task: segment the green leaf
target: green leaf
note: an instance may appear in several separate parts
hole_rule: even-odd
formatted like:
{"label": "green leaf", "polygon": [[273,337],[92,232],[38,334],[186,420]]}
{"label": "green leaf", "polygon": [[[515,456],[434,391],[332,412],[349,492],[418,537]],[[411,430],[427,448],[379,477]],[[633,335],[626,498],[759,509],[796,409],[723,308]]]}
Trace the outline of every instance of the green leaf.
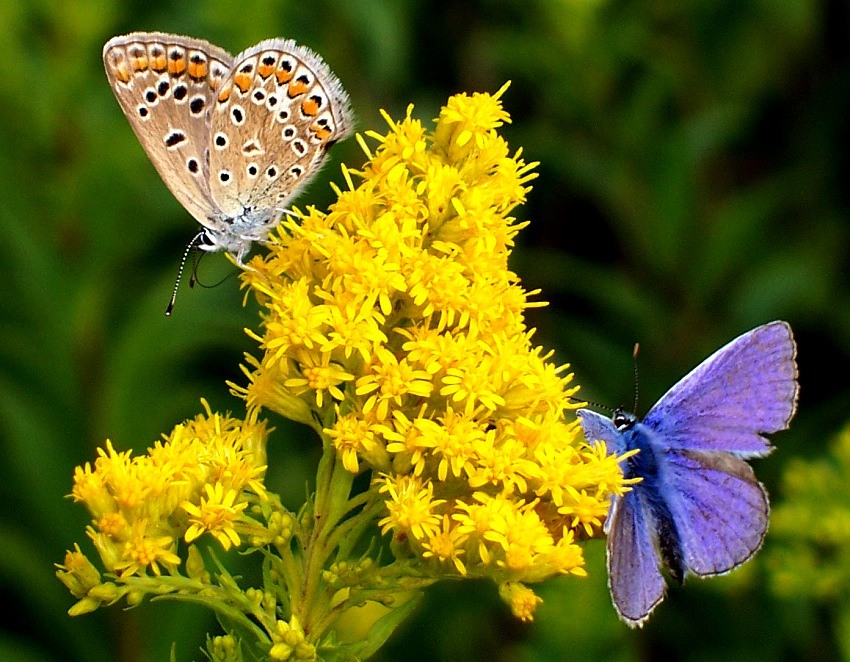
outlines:
{"label": "green leaf", "polygon": [[365,660],[371,657],[382,647],[399,625],[401,625],[420,603],[422,599],[422,592],[417,592],[410,599],[390,611],[374,623],[364,641],[353,644],[341,646],[341,649],[356,655],[356,659]]}

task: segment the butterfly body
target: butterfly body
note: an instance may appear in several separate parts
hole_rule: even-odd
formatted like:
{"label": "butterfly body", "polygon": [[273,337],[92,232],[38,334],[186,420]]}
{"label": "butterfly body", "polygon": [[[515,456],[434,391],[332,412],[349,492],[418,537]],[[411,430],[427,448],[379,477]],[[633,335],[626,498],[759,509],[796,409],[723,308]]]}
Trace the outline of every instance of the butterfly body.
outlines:
{"label": "butterfly body", "polygon": [[625,497],[635,502],[629,507],[642,509],[649,527],[656,532],[658,549],[663,563],[676,581],[682,583],[686,570],[683,559],[681,538],[667,496],[667,456],[669,449],[664,446],[663,439],[631,415],[618,412],[613,420],[620,434],[621,448],[615,451],[618,456],[631,451],[638,451],[624,460],[623,474],[626,479],[641,479]]}
{"label": "butterfly body", "polygon": [[621,455],[629,451],[638,451],[624,460],[622,468],[625,478],[640,479],[627,493],[613,499],[607,519],[609,587],[617,613],[629,626],[641,626],[665,595],[664,567],[680,584],[688,573],[703,577],[726,573],[744,563],[760,548],[767,530],[769,509],[767,494],[744,459],[766,455],[772,448],[763,435],[786,428],[796,409],[797,393],[796,346],[788,324],[774,321],[744,334],[716,352],[670,389],[641,421],[618,410],[613,420],[586,409],[577,412],[586,438],[605,442],[609,453]]}
{"label": "butterfly body", "polygon": [[137,137],[168,188],[202,226],[196,244],[206,251],[228,250],[241,265],[253,242],[264,240],[301,188],[318,172],[331,146],[351,133],[352,119],[348,97],[338,80],[318,55],[288,39],[267,39],[235,56],[205,41],[178,35],[138,32],[110,39],[103,48],[103,60],[110,85]]}

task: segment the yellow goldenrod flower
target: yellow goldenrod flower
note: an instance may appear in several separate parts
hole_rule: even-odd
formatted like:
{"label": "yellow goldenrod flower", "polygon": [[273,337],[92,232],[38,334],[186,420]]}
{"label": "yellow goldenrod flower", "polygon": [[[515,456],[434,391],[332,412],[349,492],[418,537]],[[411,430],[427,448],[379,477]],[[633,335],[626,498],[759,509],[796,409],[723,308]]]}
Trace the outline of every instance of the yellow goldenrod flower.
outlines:
{"label": "yellow goldenrod flower", "polygon": [[443,563],[451,562],[460,575],[466,576],[466,568],[460,557],[464,554],[463,545],[467,537],[462,528],[457,526],[449,519],[448,515],[444,514],[441,529],[422,543],[423,553],[423,558],[434,558]]}
{"label": "yellow goldenrod flower", "polygon": [[100,584],[101,574],[90,561],[81,551],[79,545],[75,544],[74,551],[67,551],[62,565],[56,564],[59,571],[58,576],[76,598],[81,598],[87,595],[92,588]]}
{"label": "yellow goldenrod flower", "polygon": [[373,431],[373,422],[367,417],[359,413],[350,413],[343,415],[338,413],[333,428],[324,430],[332,440],[346,470],[356,474],[359,470],[359,456],[367,454],[374,450],[378,442]]}
{"label": "yellow goldenrod flower", "polygon": [[419,418],[410,420],[404,412],[397,410],[393,412],[393,420],[391,426],[383,423],[372,426],[372,430],[383,438],[386,443],[386,452],[392,455],[393,468],[396,473],[403,475],[409,473],[419,475],[423,472],[428,444],[425,435],[416,427],[415,423]]}
{"label": "yellow goldenrod flower", "polygon": [[267,326],[274,331],[273,337],[264,345],[269,354],[269,365],[286,356],[286,352],[294,347],[302,347],[309,350],[324,344],[326,340],[320,330],[325,325],[327,312],[323,307],[310,305],[308,294],[310,285],[305,278],[289,284],[282,284],[270,293],[270,314],[266,321]]}
{"label": "yellow goldenrod flower", "polygon": [[524,621],[531,621],[538,605],[542,603],[542,599],[538,596],[528,587],[518,582],[507,582],[499,585],[499,594],[503,601],[508,604],[514,616]]}
{"label": "yellow goldenrod flower", "polygon": [[[155,443],[146,455],[135,457],[128,451],[117,453],[109,441],[94,464],[76,469],[71,497],[87,506],[93,519],[88,532],[107,570],[125,577],[150,571],[157,575],[163,567],[171,569],[181,564],[181,558],[175,553],[176,541],[185,536],[189,542],[206,529],[226,549],[240,540],[231,525],[247,504],[234,502],[246,490],[261,498],[265,495],[262,479],[265,469],[265,425],[222,417],[212,413],[204,401],[207,413],[176,427],[164,441]],[[187,524],[186,513],[190,515],[191,524]]]}
{"label": "yellow goldenrod flower", "polygon": [[181,563],[181,559],[174,551],[176,547],[174,537],[167,535],[157,535],[147,521],[143,519],[135,521],[123,544],[122,559],[111,568],[121,576],[133,575],[148,568],[156,575],[161,574],[160,564],[172,568],[177,566]]}
{"label": "yellow goldenrod flower", "polygon": [[273,660],[301,660],[306,661],[317,660],[317,653],[314,645],[310,644],[306,639],[305,633],[296,616],[289,621],[278,620],[272,633],[273,644],[269,652],[269,658]]}
{"label": "yellow goldenrod flower", "polygon": [[226,551],[231,545],[238,546],[240,542],[240,538],[234,527],[239,518],[240,514],[248,505],[247,501],[235,503],[238,496],[237,491],[231,488],[225,491],[224,486],[220,483],[211,484],[207,483],[204,487],[205,496],[201,497],[199,506],[187,500],[182,505],[183,510],[189,515],[190,524],[183,537],[188,544],[197,538],[205,532],[209,532],[221,545]]}
{"label": "yellow goldenrod flower", "polygon": [[382,347],[378,347],[373,354],[367,374],[357,380],[355,394],[368,396],[363,405],[363,413],[367,414],[374,408],[378,420],[386,420],[391,403],[401,408],[405,404],[406,396],[424,398],[429,396],[433,386],[430,380],[430,376],[426,371],[414,369],[405,359],[399,360],[393,353]]}
{"label": "yellow goldenrod flower", "polygon": [[324,392],[327,391],[337,402],[344,399],[343,392],[340,387],[344,382],[354,380],[353,376],[344,371],[339,364],[331,362],[331,354],[323,352],[317,356],[313,353],[306,351],[295,352],[300,364],[299,376],[286,379],[283,383],[284,387],[291,390],[295,394],[300,395],[306,392],[315,392],[315,404],[320,410],[324,404]]}
{"label": "yellow goldenrod flower", "polygon": [[418,541],[436,535],[440,522],[440,516],[433,512],[446,501],[433,499],[433,485],[430,481],[424,484],[417,476],[396,476],[385,475],[378,491],[390,495],[386,505],[389,515],[378,522],[384,533],[393,530],[404,532],[409,531]]}
{"label": "yellow goldenrod flower", "polygon": [[570,497],[564,501],[568,502],[558,509],[559,513],[572,517],[569,525],[574,528],[581,524],[588,537],[592,537],[595,530],[599,530],[606,515],[609,505],[606,499],[600,499],[598,493],[593,495],[587,493],[584,489],[578,490],[572,486],[567,486],[567,493]]}
{"label": "yellow goldenrod flower", "polygon": [[[244,387],[233,383],[229,383],[232,393],[245,399],[250,415],[256,416],[261,407],[265,407],[289,419],[309,425],[313,424],[313,414],[310,405],[302,398],[294,394],[291,389],[284,385],[289,375],[288,366],[279,362],[263,366],[254,356],[246,355],[247,366],[242,364],[241,369],[248,377],[250,381],[249,385]],[[249,335],[256,337],[251,331]]]}
{"label": "yellow goldenrod flower", "polygon": [[474,442],[485,435],[478,423],[465,416],[456,415],[450,408],[437,421],[419,417],[413,422],[420,432],[420,446],[430,448],[434,459],[437,463],[437,476],[439,481],[446,481],[449,475],[456,478],[467,475],[473,471],[472,460],[475,456]]}

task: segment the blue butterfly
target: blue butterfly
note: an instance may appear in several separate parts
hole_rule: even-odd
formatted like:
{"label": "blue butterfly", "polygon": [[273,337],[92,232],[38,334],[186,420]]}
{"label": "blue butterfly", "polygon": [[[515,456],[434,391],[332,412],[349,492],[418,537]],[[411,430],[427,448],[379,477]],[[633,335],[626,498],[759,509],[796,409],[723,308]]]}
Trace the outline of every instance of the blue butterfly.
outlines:
{"label": "blue butterfly", "polygon": [[641,626],[664,597],[666,587],[662,567],[680,584],[688,573],[703,577],[726,573],[747,561],[761,547],[768,525],[769,505],[766,491],[744,459],[765,456],[773,447],[762,435],[786,429],[796,410],[798,390],[795,342],[789,324],[779,321],[754,328],[721,348],[672,387],[640,422],[635,416],[617,409],[612,419],[585,409],[577,412],[586,439],[605,441],[609,453],[620,455],[632,450],[639,451],[622,462],[625,478],[641,478],[628,493],[613,499],[605,525],[609,586],[613,602],[621,619],[632,627]]}

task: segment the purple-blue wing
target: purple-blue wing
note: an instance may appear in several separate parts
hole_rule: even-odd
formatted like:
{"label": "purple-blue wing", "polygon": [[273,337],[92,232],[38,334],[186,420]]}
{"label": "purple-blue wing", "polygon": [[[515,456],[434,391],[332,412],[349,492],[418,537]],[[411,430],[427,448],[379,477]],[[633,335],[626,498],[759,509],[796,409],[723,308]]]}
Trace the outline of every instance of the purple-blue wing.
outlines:
{"label": "purple-blue wing", "polygon": [[664,455],[665,481],[658,491],[668,504],[678,532],[687,569],[699,576],[710,576],[728,572],[748,560],[761,546],[768,526],[769,506],[765,489],[756,479],[751,467],[744,461],[728,453],[704,453],[696,451],[670,451]]}
{"label": "purple-blue wing", "polygon": [[616,500],[612,506],[606,526],[608,530],[607,547],[608,582],[613,603],[620,618],[631,627],[641,627],[653,610],[663,599],[666,587],[664,579],[660,571],[660,560],[656,550],[647,516],[638,493],[632,490]]}
{"label": "purple-blue wing", "polygon": [[786,428],[796,410],[798,388],[795,344],[789,324],[777,321],[756,328],[740,336],[710,356],[669,390],[648,413],[642,422],[662,436],[671,449],[731,452],[743,458],[766,455],[773,447],[762,435]]}
{"label": "purple-blue wing", "polygon": [[605,442],[608,454],[621,454],[624,450],[624,442],[621,434],[614,425],[610,418],[587,409],[581,409],[576,412],[586,440],[590,443],[600,440]]}

